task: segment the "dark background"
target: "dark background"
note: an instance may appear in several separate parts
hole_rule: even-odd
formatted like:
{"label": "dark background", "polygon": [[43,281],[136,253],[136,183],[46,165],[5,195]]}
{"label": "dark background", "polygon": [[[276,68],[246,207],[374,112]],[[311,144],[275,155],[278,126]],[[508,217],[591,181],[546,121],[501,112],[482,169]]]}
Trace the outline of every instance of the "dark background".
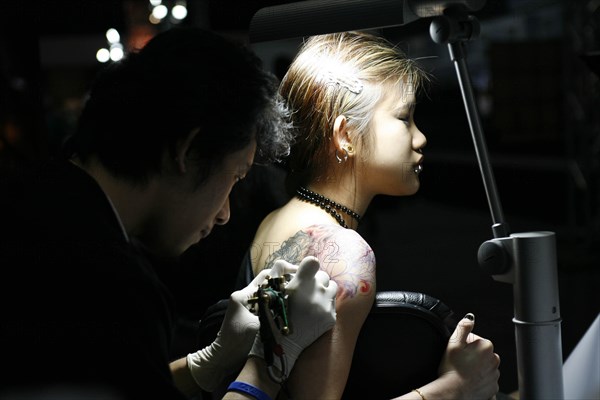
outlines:
{"label": "dark background", "polygon": [[[600,154],[599,79],[583,56],[600,49],[600,5],[597,1],[489,0],[481,11],[475,13],[481,23],[480,39],[469,44],[467,57],[499,194],[511,232],[550,230],[556,233],[564,359],[600,311],[600,214]],[[517,388],[511,285],[496,282],[478,267],[476,256],[479,245],[492,237],[490,215],[455,74],[445,47],[432,42],[428,34],[429,20],[420,20],[403,27],[382,29],[378,32],[397,44],[434,76],[432,85],[417,107],[416,122],[428,138],[421,192],[409,198],[376,197],[358,229],[375,251],[378,263],[378,290],[419,290],[443,300],[459,317],[470,311],[476,315],[476,332],[493,340],[502,359],[500,388],[507,393]],[[170,20],[154,26],[148,22],[149,6],[147,0],[52,0],[35,2],[3,1],[0,5],[0,174],[19,167],[25,162],[55,156],[65,138],[73,131],[86,89],[95,73],[104,66],[95,59],[97,49],[106,45],[104,34],[111,27],[120,31],[126,50],[138,46],[157,32],[177,25]],[[232,195],[232,221],[186,252],[180,261],[160,260],[161,273],[176,295],[181,313],[180,330],[174,348],[174,357],[193,350],[192,329],[206,307],[232,291],[239,264],[263,215],[287,200],[282,190],[283,171],[276,167],[256,167]],[[286,2],[282,1],[187,0],[189,15],[180,25],[202,26],[246,42],[250,18],[259,8]],[[286,40],[253,46],[268,68],[282,77],[300,40]]]}

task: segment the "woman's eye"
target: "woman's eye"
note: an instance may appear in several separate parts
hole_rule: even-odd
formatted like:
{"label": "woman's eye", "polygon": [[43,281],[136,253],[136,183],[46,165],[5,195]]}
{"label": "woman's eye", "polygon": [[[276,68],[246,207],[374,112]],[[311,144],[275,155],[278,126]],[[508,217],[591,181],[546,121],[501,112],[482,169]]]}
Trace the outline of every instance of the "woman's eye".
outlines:
{"label": "woman's eye", "polygon": [[410,125],[410,117],[408,116],[406,117],[398,117],[398,119],[408,125],[409,123]]}

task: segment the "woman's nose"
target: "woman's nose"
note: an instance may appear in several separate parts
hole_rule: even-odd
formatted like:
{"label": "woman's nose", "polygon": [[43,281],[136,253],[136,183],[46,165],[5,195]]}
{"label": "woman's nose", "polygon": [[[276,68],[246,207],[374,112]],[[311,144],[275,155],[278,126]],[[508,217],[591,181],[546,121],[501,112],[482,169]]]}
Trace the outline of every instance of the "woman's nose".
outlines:
{"label": "woman's nose", "polygon": [[416,132],[413,137],[413,148],[416,149],[421,149],[426,146],[427,142],[425,135],[417,128],[416,127]]}

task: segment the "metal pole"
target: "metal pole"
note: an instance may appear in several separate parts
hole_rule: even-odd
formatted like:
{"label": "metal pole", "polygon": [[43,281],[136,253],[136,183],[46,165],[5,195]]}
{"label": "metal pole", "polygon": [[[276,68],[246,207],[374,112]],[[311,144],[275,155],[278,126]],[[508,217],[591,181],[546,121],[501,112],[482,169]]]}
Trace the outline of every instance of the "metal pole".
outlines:
{"label": "metal pole", "polygon": [[511,235],[515,266],[514,298],[514,317],[519,386],[519,394],[521,399],[563,399],[564,395],[562,365],[563,367],[561,340],[561,322],[557,276],[555,237],[554,232],[530,232]]}
{"label": "metal pole", "polygon": [[491,165],[488,157],[487,148],[471,84],[467,65],[465,60],[464,43],[461,41],[447,43],[451,60],[455,67],[462,96],[466,111],[468,121],[482,178],[493,223],[492,227],[494,238],[507,237],[509,233],[508,225],[505,222],[500,199],[497,192],[496,185]]}
{"label": "metal pole", "polygon": [[564,399],[562,365],[562,354],[555,238],[554,232],[528,232],[509,235],[488,156],[487,149],[465,58],[464,42],[477,35],[479,30],[476,20],[459,8],[447,12],[446,16],[431,24],[430,32],[435,42],[447,42],[451,60],[455,67],[461,91],[493,222],[492,230],[495,238],[482,244],[478,254],[480,265],[493,275],[493,279],[513,284],[515,334],[520,398],[529,400]]}

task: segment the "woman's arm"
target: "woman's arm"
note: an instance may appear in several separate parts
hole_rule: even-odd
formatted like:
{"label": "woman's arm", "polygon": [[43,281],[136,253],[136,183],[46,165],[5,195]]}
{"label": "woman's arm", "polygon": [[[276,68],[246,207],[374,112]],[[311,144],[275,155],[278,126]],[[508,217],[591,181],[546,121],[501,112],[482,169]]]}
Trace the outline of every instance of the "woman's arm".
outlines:
{"label": "woman's arm", "polygon": [[498,368],[500,361],[499,356],[493,352],[493,343],[472,333],[474,326],[474,317],[467,318],[469,314],[460,321],[449,341],[445,354],[439,367],[439,378],[432,382],[396,399],[397,400],[408,400],[412,399],[419,400],[476,399],[492,399],[499,390],[498,384],[499,374]]}
{"label": "woman's arm", "polygon": [[[375,296],[375,258],[371,249],[361,236],[351,230],[329,225],[319,225],[303,230],[301,235],[296,235],[295,252],[299,243],[320,260],[321,267],[338,285],[336,300],[337,321],[333,329],[318,339],[301,354],[288,381],[288,387],[293,399],[338,399],[342,396],[350,369],[355,345],[360,330],[372,306]],[[286,252],[282,246],[281,251]]]}
{"label": "woman's arm", "polygon": [[200,392],[200,388],[196,382],[193,378],[189,369],[187,365],[187,361],[185,357],[176,360],[171,362],[169,365],[175,386],[184,394],[188,397],[191,397],[195,395]]}
{"label": "woman's arm", "polygon": [[288,381],[288,386],[293,399],[340,399],[344,391],[352,362],[352,357],[359,332],[370,309],[374,297],[369,294],[357,299],[345,301],[343,305],[337,307],[337,319],[336,326],[329,332],[321,337],[301,354]]}

